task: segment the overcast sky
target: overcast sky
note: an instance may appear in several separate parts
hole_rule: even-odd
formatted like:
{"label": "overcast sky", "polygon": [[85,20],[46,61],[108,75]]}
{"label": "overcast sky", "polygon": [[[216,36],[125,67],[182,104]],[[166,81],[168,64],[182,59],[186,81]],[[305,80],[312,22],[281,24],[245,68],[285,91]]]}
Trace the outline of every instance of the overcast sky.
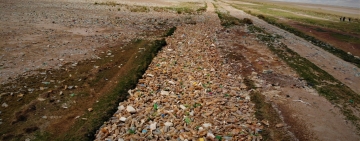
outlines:
{"label": "overcast sky", "polygon": [[286,1],[293,2],[310,3],[320,4],[333,5],[343,6],[359,8],[360,10],[360,0],[275,0],[278,1]]}

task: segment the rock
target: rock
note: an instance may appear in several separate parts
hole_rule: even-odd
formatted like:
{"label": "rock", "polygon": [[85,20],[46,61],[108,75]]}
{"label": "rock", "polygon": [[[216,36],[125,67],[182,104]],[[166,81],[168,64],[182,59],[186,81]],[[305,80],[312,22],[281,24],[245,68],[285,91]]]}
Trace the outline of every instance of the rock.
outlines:
{"label": "rock", "polygon": [[126,110],[130,113],[136,113],[135,107],[134,109],[132,106],[127,106]]}
{"label": "rock", "polygon": [[8,106],[8,104],[4,103],[3,102],[2,107],[3,107],[7,108]]}
{"label": "rock", "polygon": [[88,111],[91,112],[93,111],[93,108],[88,108]]}

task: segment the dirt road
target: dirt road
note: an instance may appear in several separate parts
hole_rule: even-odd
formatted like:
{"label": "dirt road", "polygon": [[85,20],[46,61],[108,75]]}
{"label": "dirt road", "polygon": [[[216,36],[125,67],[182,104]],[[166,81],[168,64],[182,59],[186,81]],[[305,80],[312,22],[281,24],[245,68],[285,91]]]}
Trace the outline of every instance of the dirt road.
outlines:
{"label": "dirt road", "polygon": [[293,34],[283,30],[275,26],[271,25],[264,21],[248,14],[229,5],[225,3],[219,3],[222,7],[230,12],[230,14],[238,18],[249,18],[253,20],[255,25],[259,27],[263,28],[268,32],[272,34],[276,34],[285,38],[281,41],[285,44],[291,49],[299,54],[330,74],[337,79],[349,87],[354,91],[360,95],[360,86],[359,88],[360,80],[360,69],[353,65],[337,57],[301,38]]}

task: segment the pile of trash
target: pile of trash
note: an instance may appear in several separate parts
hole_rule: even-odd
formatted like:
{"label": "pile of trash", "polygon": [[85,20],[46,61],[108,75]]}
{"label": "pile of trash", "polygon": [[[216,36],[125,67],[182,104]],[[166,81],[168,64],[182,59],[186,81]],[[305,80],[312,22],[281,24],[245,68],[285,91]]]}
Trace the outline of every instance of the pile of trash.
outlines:
{"label": "pile of trash", "polygon": [[117,111],[109,121],[105,122],[103,126],[99,129],[96,135],[96,140],[174,140],[197,140],[201,141],[208,140],[260,140],[263,126],[254,116],[254,105],[250,101],[249,91],[243,81],[243,77],[232,72],[232,69],[213,42],[216,37],[216,31],[221,30],[220,22],[215,14],[205,14],[204,22],[193,25],[186,24],[178,27],[174,34],[166,39],[168,45],[162,49],[154,59],[135,89],[128,91],[130,95],[129,99],[120,103]]}

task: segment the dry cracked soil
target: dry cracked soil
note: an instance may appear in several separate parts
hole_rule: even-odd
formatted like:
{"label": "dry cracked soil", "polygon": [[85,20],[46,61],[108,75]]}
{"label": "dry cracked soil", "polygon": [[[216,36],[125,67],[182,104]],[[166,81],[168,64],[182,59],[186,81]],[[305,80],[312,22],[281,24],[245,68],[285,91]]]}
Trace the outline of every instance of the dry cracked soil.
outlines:
{"label": "dry cracked soil", "polygon": [[[318,92],[315,86],[303,79],[295,68],[272,49],[269,44],[279,48],[287,47],[303,59],[311,62],[338,81],[334,82],[360,95],[360,80],[358,68],[299,37],[265,22],[231,6],[232,1],[168,0],[126,0],[122,1],[92,0],[2,0],[0,4],[0,83],[0,127],[1,140],[175,140],[335,140],[360,141],[358,122],[360,116],[356,102],[346,98],[350,103],[340,104],[330,100]],[[222,26],[221,12],[241,20],[228,27]],[[260,39],[265,34],[275,38],[269,41]],[[353,120],[345,114],[344,109],[350,110]],[[250,19],[252,24],[242,23],[245,18]],[[154,48],[161,47],[159,51]],[[205,10],[200,9],[205,5]]]}

